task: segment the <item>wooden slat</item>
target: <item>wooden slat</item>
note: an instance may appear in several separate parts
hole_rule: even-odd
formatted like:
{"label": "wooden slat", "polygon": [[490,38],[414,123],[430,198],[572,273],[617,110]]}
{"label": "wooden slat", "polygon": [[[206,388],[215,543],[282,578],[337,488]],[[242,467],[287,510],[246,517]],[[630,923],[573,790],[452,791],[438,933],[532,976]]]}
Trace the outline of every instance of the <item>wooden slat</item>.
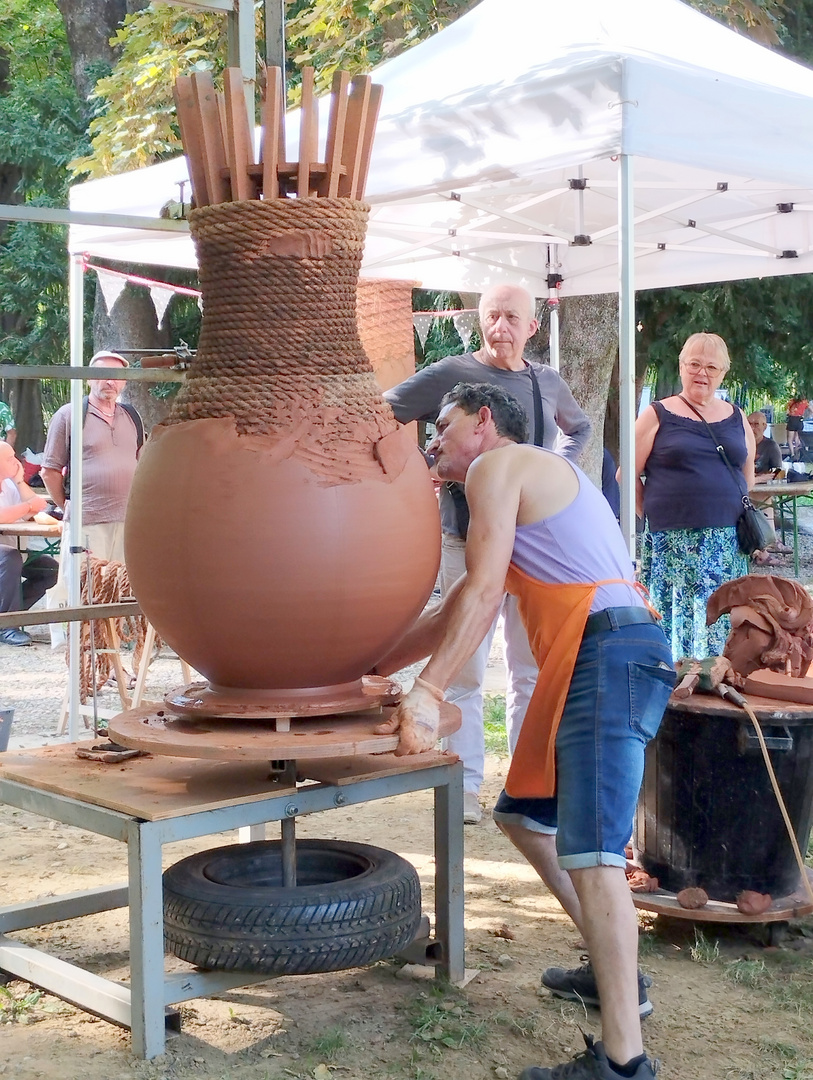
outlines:
{"label": "wooden slat", "polygon": [[205,158],[200,118],[191,78],[187,76],[181,76],[175,82],[173,93],[184,152],[187,160],[194,201],[197,207],[207,206],[210,200],[206,181]]}
{"label": "wooden slat", "polygon": [[339,179],[338,196],[352,197],[357,188],[361,165],[361,156],[366,116],[370,98],[371,80],[369,76],[356,76],[351,80],[346,119],[342,153],[342,162],[348,171]]}
{"label": "wooden slat", "polygon": [[362,140],[359,170],[354,191],[352,198],[363,200],[368,175],[374,138],[383,92],[383,86],[374,83],[371,87]]}
{"label": "wooden slat", "polygon": [[225,133],[225,150],[227,163],[230,171],[231,194],[233,200],[244,200],[256,198],[256,185],[249,175],[248,168],[253,162],[253,143],[251,131],[249,126],[243,76],[240,68],[227,68],[224,73]]}
{"label": "wooden slat", "polygon": [[342,170],[341,160],[348,103],[349,73],[337,71],[334,75],[325,155],[328,172],[325,183],[319,186],[319,195],[333,198],[337,196]]}
{"label": "wooden slat", "polygon": [[[298,173],[298,163],[279,162],[277,169],[277,173],[280,180],[291,179],[295,181]],[[328,173],[328,165],[324,162],[312,162],[310,167],[311,185],[316,181],[324,181]],[[247,172],[258,181],[261,181],[263,174],[263,163],[250,165]],[[226,167],[223,171],[224,178],[228,179],[229,171]],[[339,166],[340,175],[346,172],[345,166]]]}
{"label": "wooden slat", "polygon": [[104,618],[123,618],[142,614],[140,607],[136,601],[112,604],[59,608],[47,610],[27,611],[12,611],[0,614],[0,630],[22,626],[45,625],[52,623],[81,622]]}
{"label": "wooden slat", "polygon": [[302,91],[300,124],[299,157],[297,180],[297,194],[299,198],[309,197],[311,189],[310,165],[316,160],[318,144],[318,116],[314,94],[314,69],[306,66],[302,71]]}
{"label": "wooden slat", "polygon": [[282,75],[280,67],[268,67],[266,71],[266,93],[262,114],[262,137],[260,158],[262,163],[262,190],[264,199],[279,197],[279,187],[278,166],[281,160],[280,155],[281,129],[283,124],[284,104],[282,97]]}
{"label": "wooden slat", "polygon": [[222,170],[227,166],[221,122],[221,117],[211,74],[207,72],[195,72],[191,77],[194,94],[200,118],[202,139],[204,150],[204,163],[207,187],[210,203],[219,203],[230,200],[229,184],[223,177]]}

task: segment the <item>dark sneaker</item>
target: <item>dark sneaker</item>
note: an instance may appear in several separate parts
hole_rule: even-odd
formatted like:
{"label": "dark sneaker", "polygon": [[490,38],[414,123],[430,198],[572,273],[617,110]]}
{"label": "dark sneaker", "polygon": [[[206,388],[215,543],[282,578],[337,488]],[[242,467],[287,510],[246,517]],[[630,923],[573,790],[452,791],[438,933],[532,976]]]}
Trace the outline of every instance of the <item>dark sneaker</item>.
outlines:
{"label": "dark sneaker", "polygon": [[[569,970],[554,967],[546,969],[543,973],[541,979],[542,986],[551,991],[554,995],[600,1008],[598,989],[591,964],[588,960],[579,967]],[[647,989],[651,984],[651,978],[638,971],[639,1015],[643,1018],[653,1013],[653,1006],[648,998]]]}
{"label": "dark sneaker", "polygon": [[[584,1035],[586,1050],[568,1062],[549,1068],[529,1065],[520,1075],[519,1080],[620,1080],[620,1074],[611,1068],[601,1042],[594,1043],[591,1036]],[[654,1080],[659,1068],[659,1063],[648,1058],[638,1066],[630,1080]]]}

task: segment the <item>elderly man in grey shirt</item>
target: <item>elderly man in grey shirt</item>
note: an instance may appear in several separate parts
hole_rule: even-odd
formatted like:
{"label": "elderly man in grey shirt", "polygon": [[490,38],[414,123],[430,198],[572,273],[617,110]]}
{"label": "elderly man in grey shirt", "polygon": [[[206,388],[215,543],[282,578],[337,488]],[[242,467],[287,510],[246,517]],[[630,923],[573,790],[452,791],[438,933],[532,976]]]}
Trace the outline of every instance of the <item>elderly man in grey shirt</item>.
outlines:
{"label": "elderly man in grey shirt", "polygon": [[[530,442],[554,450],[575,461],[590,436],[591,425],[562,378],[549,367],[531,365],[522,357],[526,343],[538,328],[533,297],[519,286],[495,286],[482,295],[479,310],[483,346],[476,352],[442,358],[384,394],[398,421],[405,424],[414,420],[435,422],[442,397],[458,383],[493,383],[501,386],[521,402],[529,418]],[[484,773],[483,681],[497,620],[445,696],[460,707],[463,717],[461,729],[448,740],[448,748],[460,756],[464,765],[464,821],[476,825],[483,815],[478,796]],[[525,711],[536,683],[537,671],[517,610],[515,597],[506,596],[498,618],[503,620],[507,682],[506,724],[510,749],[513,753]],[[465,570],[465,508],[453,487],[443,486],[440,499],[442,536],[441,590],[444,595]]]}

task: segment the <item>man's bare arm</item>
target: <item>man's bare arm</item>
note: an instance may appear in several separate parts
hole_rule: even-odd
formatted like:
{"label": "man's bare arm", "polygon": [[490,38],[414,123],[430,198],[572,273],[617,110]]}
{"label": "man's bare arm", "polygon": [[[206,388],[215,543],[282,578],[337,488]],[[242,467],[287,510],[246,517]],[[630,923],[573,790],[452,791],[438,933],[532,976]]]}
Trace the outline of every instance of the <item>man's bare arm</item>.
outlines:
{"label": "man's bare arm", "polygon": [[42,467],[41,471],[41,475],[46,488],[52,501],[59,507],[64,507],[66,499],[64,488],[64,478],[61,470],[53,468]]}
{"label": "man's bare arm", "polygon": [[466,574],[459,591],[449,611],[443,637],[421,675],[422,680],[445,690],[483,639],[497,612],[505,592],[505,579],[513,549],[521,485],[504,452],[497,450],[484,455],[472,464],[467,477],[466,490],[470,511],[470,522],[466,546]]}

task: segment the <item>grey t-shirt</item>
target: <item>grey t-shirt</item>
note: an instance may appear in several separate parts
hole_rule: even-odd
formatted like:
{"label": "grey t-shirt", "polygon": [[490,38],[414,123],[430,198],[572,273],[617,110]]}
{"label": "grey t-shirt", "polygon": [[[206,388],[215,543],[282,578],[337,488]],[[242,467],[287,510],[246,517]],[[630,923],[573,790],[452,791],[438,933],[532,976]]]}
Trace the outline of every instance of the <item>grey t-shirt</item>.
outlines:
{"label": "grey t-shirt", "polygon": [[[529,365],[518,371],[495,368],[482,363],[471,353],[442,358],[383,394],[399,422],[406,423],[416,420],[431,422],[436,420],[442,397],[458,383],[491,383],[501,386],[518,400],[526,412],[529,422],[529,442],[536,442],[533,388]],[[542,444],[574,461],[585,446],[591,431],[590,421],[578,405],[564,380],[548,366],[533,365],[539,386],[544,428]],[[441,491],[441,523],[444,534],[459,535],[452,499],[444,487]]]}

